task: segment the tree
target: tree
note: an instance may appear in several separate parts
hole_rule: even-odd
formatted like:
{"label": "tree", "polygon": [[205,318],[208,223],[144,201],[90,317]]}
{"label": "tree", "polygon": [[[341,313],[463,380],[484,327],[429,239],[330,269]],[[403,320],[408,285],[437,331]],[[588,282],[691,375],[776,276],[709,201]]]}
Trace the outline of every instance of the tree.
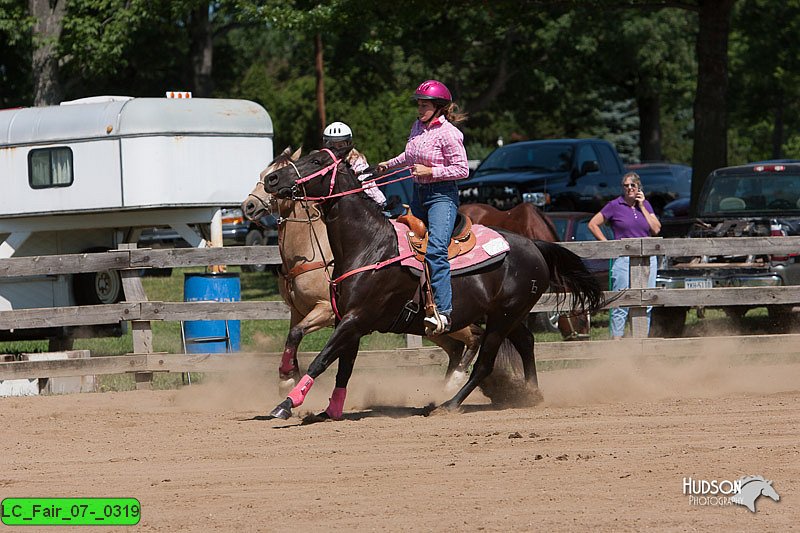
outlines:
{"label": "tree", "polygon": [[34,18],[33,28],[33,40],[32,67],[34,96],[33,101],[35,106],[54,105],[63,100],[63,91],[60,80],[57,47],[61,34],[68,0],[29,0],[30,15]]}
{"label": "tree", "polygon": [[787,143],[796,146],[800,140],[796,131],[787,126],[800,121],[800,58],[797,53],[797,36],[800,31],[800,0],[789,0],[785,2],[772,2],[764,0],[748,0],[739,4],[734,15],[731,39],[731,114],[737,139],[747,140],[746,144],[733,146],[733,157],[737,163],[762,159],[776,159],[785,157]]}
{"label": "tree", "polygon": [[20,106],[26,104],[32,93],[32,86],[31,63],[32,53],[30,39],[30,31],[34,21],[28,14],[27,0],[0,0],[0,49],[2,53],[0,57],[0,108]]}
{"label": "tree", "polygon": [[695,95],[694,120],[695,124],[692,164],[693,169],[692,192],[692,215],[696,214],[696,201],[707,176],[714,170],[727,165],[727,137],[728,42],[731,16],[734,0],[698,0],[698,10],[699,24],[696,48],[698,64],[697,87]]}

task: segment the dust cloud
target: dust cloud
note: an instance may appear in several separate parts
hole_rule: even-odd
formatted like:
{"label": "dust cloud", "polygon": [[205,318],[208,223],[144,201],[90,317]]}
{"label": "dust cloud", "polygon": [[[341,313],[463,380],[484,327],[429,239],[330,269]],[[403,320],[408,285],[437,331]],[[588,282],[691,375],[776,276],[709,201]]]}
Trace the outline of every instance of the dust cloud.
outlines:
{"label": "dust cloud", "polygon": [[685,398],[713,398],[738,394],[745,395],[770,394],[798,390],[800,386],[800,365],[787,363],[778,358],[772,363],[765,360],[749,363],[730,354],[722,353],[711,344],[692,357],[677,358],[635,357],[605,357],[595,364],[582,368],[540,373],[540,383],[547,406],[574,406],[637,400],[648,401]]}

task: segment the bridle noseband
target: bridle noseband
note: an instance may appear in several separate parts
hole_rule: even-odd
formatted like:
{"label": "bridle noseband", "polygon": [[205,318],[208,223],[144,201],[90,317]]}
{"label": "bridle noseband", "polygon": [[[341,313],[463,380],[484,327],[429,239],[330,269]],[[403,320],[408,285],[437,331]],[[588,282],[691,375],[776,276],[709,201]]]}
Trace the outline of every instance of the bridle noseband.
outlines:
{"label": "bridle noseband", "polygon": [[[330,185],[328,195],[329,198],[333,193],[338,166],[343,161],[337,158],[333,152],[327,148],[323,148],[320,152],[325,152],[332,158],[332,163],[325,167],[305,177],[301,176],[294,162],[290,161],[288,162],[295,170],[297,177],[291,189],[292,195],[292,200],[321,200],[328,197],[314,198],[306,196],[304,184],[314,178],[324,176],[331,171]],[[303,195],[298,197],[299,190],[302,189]]]}

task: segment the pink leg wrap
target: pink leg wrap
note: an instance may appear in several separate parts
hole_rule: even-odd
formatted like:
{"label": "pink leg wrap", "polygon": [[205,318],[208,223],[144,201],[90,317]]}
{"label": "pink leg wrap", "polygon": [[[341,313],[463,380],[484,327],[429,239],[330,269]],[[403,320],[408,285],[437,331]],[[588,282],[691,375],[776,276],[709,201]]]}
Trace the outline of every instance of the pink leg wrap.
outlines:
{"label": "pink leg wrap", "polygon": [[288,396],[292,401],[293,408],[302,405],[307,394],[315,380],[306,374],[301,378],[299,382],[290,392]]}
{"label": "pink leg wrap", "polygon": [[332,395],[329,401],[329,405],[325,412],[333,419],[336,420],[341,420],[343,413],[343,409],[346,396],[346,388],[335,387],[333,391]]}
{"label": "pink leg wrap", "polygon": [[291,372],[298,369],[295,363],[295,349],[286,348],[283,353],[279,370],[281,374],[286,375],[293,373]]}

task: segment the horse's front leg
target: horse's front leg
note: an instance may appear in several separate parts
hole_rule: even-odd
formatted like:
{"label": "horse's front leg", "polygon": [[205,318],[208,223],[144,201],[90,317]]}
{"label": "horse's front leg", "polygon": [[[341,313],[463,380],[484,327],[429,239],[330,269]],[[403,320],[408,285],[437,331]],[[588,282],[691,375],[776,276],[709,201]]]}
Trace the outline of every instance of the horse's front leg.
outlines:
{"label": "horse's front leg", "polygon": [[[346,316],[337,326],[323,349],[311,363],[306,373],[288,394],[286,399],[273,409],[269,416],[274,418],[287,419],[292,415],[291,409],[302,405],[316,378],[324,372],[341,354],[345,359],[344,364],[350,367],[349,371],[341,374],[337,374],[337,388],[345,389],[349,379],[360,339],[363,335],[353,319]],[[345,402],[342,396],[341,405]],[[341,375],[342,382],[338,381]]]}
{"label": "horse's front leg", "polygon": [[279,391],[281,395],[286,395],[299,382],[300,374],[297,353],[302,339],[307,335],[325,327],[332,326],[334,322],[333,312],[329,302],[320,302],[304,318],[296,309],[292,308],[290,328],[286,341],[279,369]]}
{"label": "horse's front leg", "polygon": [[342,420],[344,403],[346,398],[347,386],[353,370],[358,351],[360,339],[357,339],[354,344],[340,353],[335,387],[329,400],[329,404],[325,411],[318,415],[319,418],[323,419]]}

